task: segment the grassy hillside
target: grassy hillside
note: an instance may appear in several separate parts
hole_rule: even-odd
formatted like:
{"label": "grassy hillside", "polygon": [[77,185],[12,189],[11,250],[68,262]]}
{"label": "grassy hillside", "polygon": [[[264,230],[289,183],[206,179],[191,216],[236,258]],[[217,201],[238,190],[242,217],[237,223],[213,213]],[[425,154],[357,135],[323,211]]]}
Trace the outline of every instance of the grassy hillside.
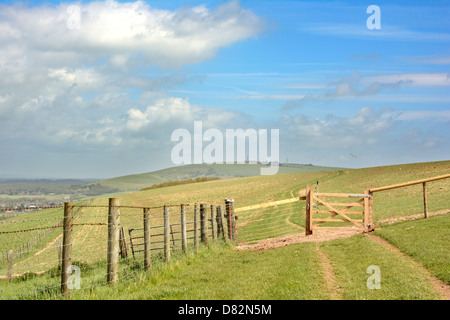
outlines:
{"label": "grassy hillside", "polygon": [[[171,181],[185,180],[200,177],[210,177],[214,176],[224,179],[242,177],[259,176],[261,167],[265,167],[260,164],[194,164],[190,165],[169,168],[148,173],[130,175],[103,180],[97,183],[103,186],[114,189],[119,189],[123,191],[135,191],[156,184]],[[339,170],[340,168],[295,164],[280,164],[278,174],[311,172]]]}

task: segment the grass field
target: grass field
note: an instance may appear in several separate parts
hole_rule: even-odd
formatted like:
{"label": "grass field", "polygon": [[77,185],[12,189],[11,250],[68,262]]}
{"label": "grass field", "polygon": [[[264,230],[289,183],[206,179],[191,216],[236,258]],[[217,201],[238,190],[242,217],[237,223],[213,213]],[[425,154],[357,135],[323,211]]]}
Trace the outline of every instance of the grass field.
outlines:
{"label": "grass field", "polygon": [[[175,255],[171,266],[165,266],[155,253],[155,266],[151,273],[142,273],[142,261],[124,260],[121,264],[121,286],[116,292],[105,286],[107,238],[107,198],[93,198],[88,204],[93,207],[79,208],[75,221],[81,225],[74,227],[73,260],[81,266],[85,290],[74,291],[73,297],[87,299],[270,299],[439,299],[440,295],[414,263],[368,238],[361,236],[321,243],[302,243],[283,248],[260,252],[236,251],[227,245],[200,251],[199,255]],[[295,197],[302,193],[306,185],[319,183],[320,192],[362,193],[367,186],[377,187],[450,173],[450,161],[362,169],[282,174],[228,179],[168,187],[117,195],[122,205],[159,207],[152,210],[153,225],[161,225],[162,204],[171,204],[172,224],[179,221],[179,204],[207,203],[224,204],[224,198],[234,198],[236,208]],[[449,215],[445,214],[424,219],[387,225],[385,219],[423,213],[422,190],[420,185],[374,194],[374,221],[381,229],[374,234],[385,239],[426,269],[432,275],[448,283],[450,266],[447,245],[449,241]],[[4,259],[0,261],[0,299],[19,298],[59,298],[58,260],[56,246],[61,237],[62,228],[55,228],[46,234],[22,256],[15,259],[14,273],[25,274],[8,284],[4,278],[7,267]],[[305,220],[304,201],[240,213],[238,221],[238,241],[253,244],[263,239],[304,232]],[[60,224],[62,217],[62,209],[52,209],[22,215],[0,221],[0,247],[2,252],[29,242],[40,230],[27,232],[3,233],[50,227]],[[450,179],[428,183],[429,212],[450,209]],[[121,224],[125,229],[142,227],[142,209],[121,209]],[[369,265],[378,265],[382,272],[382,290],[368,290],[365,282],[369,276],[365,271]],[[338,290],[330,290],[323,268],[325,255],[331,267]],[[188,222],[192,218],[192,211],[188,211]]]}

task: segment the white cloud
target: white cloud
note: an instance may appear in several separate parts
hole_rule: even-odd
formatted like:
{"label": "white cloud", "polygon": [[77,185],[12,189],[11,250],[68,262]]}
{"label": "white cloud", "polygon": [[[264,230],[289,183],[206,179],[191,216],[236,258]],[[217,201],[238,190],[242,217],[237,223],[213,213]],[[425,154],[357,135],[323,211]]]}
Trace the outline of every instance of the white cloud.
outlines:
{"label": "white cloud", "polygon": [[284,134],[294,137],[302,141],[306,147],[322,148],[327,149],[357,147],[375,143],[394,126],[394,122],[392,118],[392,111],[388,109],[376,111],[368,107],[362,107],[355,116],[346,118],[331,116],[323,118],[309,118],[301,115],[293,116],[284,116],[281,121],[280,126],[287,130]]}
{"label": "white cloud", "polygon": [[389,74],[373,76],[367,76],[362,79],[362,84],[379,83],[393,84],[397,83],[402,82],[409,86],[420,87],[441,87],[450,86],[450,81],[448,73],[440,72],[442,73],[409,73]]}
{"label": "white cloud", "polygon": [[[221,113],[216,110],[193,106],[185,99],[167,97],[164,89],[178,87],[190,81],[201,81],[199,77],[179,72],[179,67],[213,58],[217,51],[236,42],[257,36],[265,26],[263,20],[234,1],[224,3],[214,8],[200,6],[175,10],[159,10],[142,1],[130,2],[99,1],[75,4],[80,10],[79,28],[69,28],[68,23],[74,13],[66,11],[71,3],[63,3],[53,6],[40,5],[0,4],[0,133],[3,145],[24,145],[29,143],[47,148],[72,146],[83,150],[84,146],[104,148],[123,145],[124,137],[141,141],[156,139],[167,132],[153,129],[165,122],[167,129],[186,124],[198,117],[204,117],[214,124],[220,124]],[[225,122],[234,117],[234,113],[222,112]],[[144,137],[131,136],[142,132]]]}
{"label": "white cloud", "polygon": [[397,117],[398,120],[409,121],[413,121],[418,120],[422,121],[427,120],[431,120],[441,122],[450,122],[450,110],[446,110],[442,111],[407,111],[399,113]]}
{"label": "white cloud", "polygon": [[175,11],[153,9],[143,1],[126,3],[111,1],[101,1],[78,5],[80,9],[80,29],[68,28],[67,23],[73,13],[67,13],[68,4],[61,4],[55,7],[44,7],[2,6],[0,13],[2,43],[18,48],[20,42],[23,53],[30,52],[39,53],[42,59],[51,62],[44,58],[44,54],[69,57],[72,52],[79,56],[72,57],[72,63],[83,62],[82,55],[88,54],[97,58],[105,54],[114,56],[113,60],[116,64],[123,65],[129,52],[141,52],[148,64],[172,67],[198,62],[213,57],[218,50],[235,42],[255,36],[264,28],[263,21],[253,13],[244,9],[236,2],[225,3],[212,10],[202,7],[186,8]]}

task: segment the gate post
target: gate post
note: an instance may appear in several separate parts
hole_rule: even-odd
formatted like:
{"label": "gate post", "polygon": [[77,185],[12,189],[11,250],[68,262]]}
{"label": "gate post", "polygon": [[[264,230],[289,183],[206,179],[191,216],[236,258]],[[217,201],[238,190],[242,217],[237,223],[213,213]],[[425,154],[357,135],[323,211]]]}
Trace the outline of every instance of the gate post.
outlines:
{"label": "gate post", "polygon": [[306,209],[306,218],[305,235],[312,235],[312,214],[313,210],[312,206],[313,202],[313,189],[312,187],[309,183],[306,187],[306,201],[305,205]]}
{"label": "gate post", "polygon": [[363,223],[364,231],[365,233],[369,232],[373,230],[372,223],[373,225],[373,194],[370,190],[371,186],[368,186],[364,193],[364,195],[368,196],[364,198],[364,204]]}

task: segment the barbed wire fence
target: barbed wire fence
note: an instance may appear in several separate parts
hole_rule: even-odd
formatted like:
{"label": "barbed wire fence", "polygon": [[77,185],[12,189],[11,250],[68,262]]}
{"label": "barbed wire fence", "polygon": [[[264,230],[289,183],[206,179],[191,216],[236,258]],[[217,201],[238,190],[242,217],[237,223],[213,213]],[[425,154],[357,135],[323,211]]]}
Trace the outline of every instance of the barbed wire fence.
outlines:
{"label": "barbed wire fence", "polygon": [[228,199],[222,204],[185,204],[154,207],[120,205],[119,199],[111,198],[108,205],[92,205],[88,202],[80,204],[66,203],[64,207],[53,207],[43,211],[38,211],[0,221],[0,243],[3,255],[0,266],[0,299],[53,299],[70,298],[71,292],[77,295],[82,291],[87,291],[100,286],[113,285],[135,279],[139,271],[150,270],[155,266],[163,265],[188,253],[196,253],[200,247],[218,242],[226,242],[235,241],[236,237],[233,201]]}

